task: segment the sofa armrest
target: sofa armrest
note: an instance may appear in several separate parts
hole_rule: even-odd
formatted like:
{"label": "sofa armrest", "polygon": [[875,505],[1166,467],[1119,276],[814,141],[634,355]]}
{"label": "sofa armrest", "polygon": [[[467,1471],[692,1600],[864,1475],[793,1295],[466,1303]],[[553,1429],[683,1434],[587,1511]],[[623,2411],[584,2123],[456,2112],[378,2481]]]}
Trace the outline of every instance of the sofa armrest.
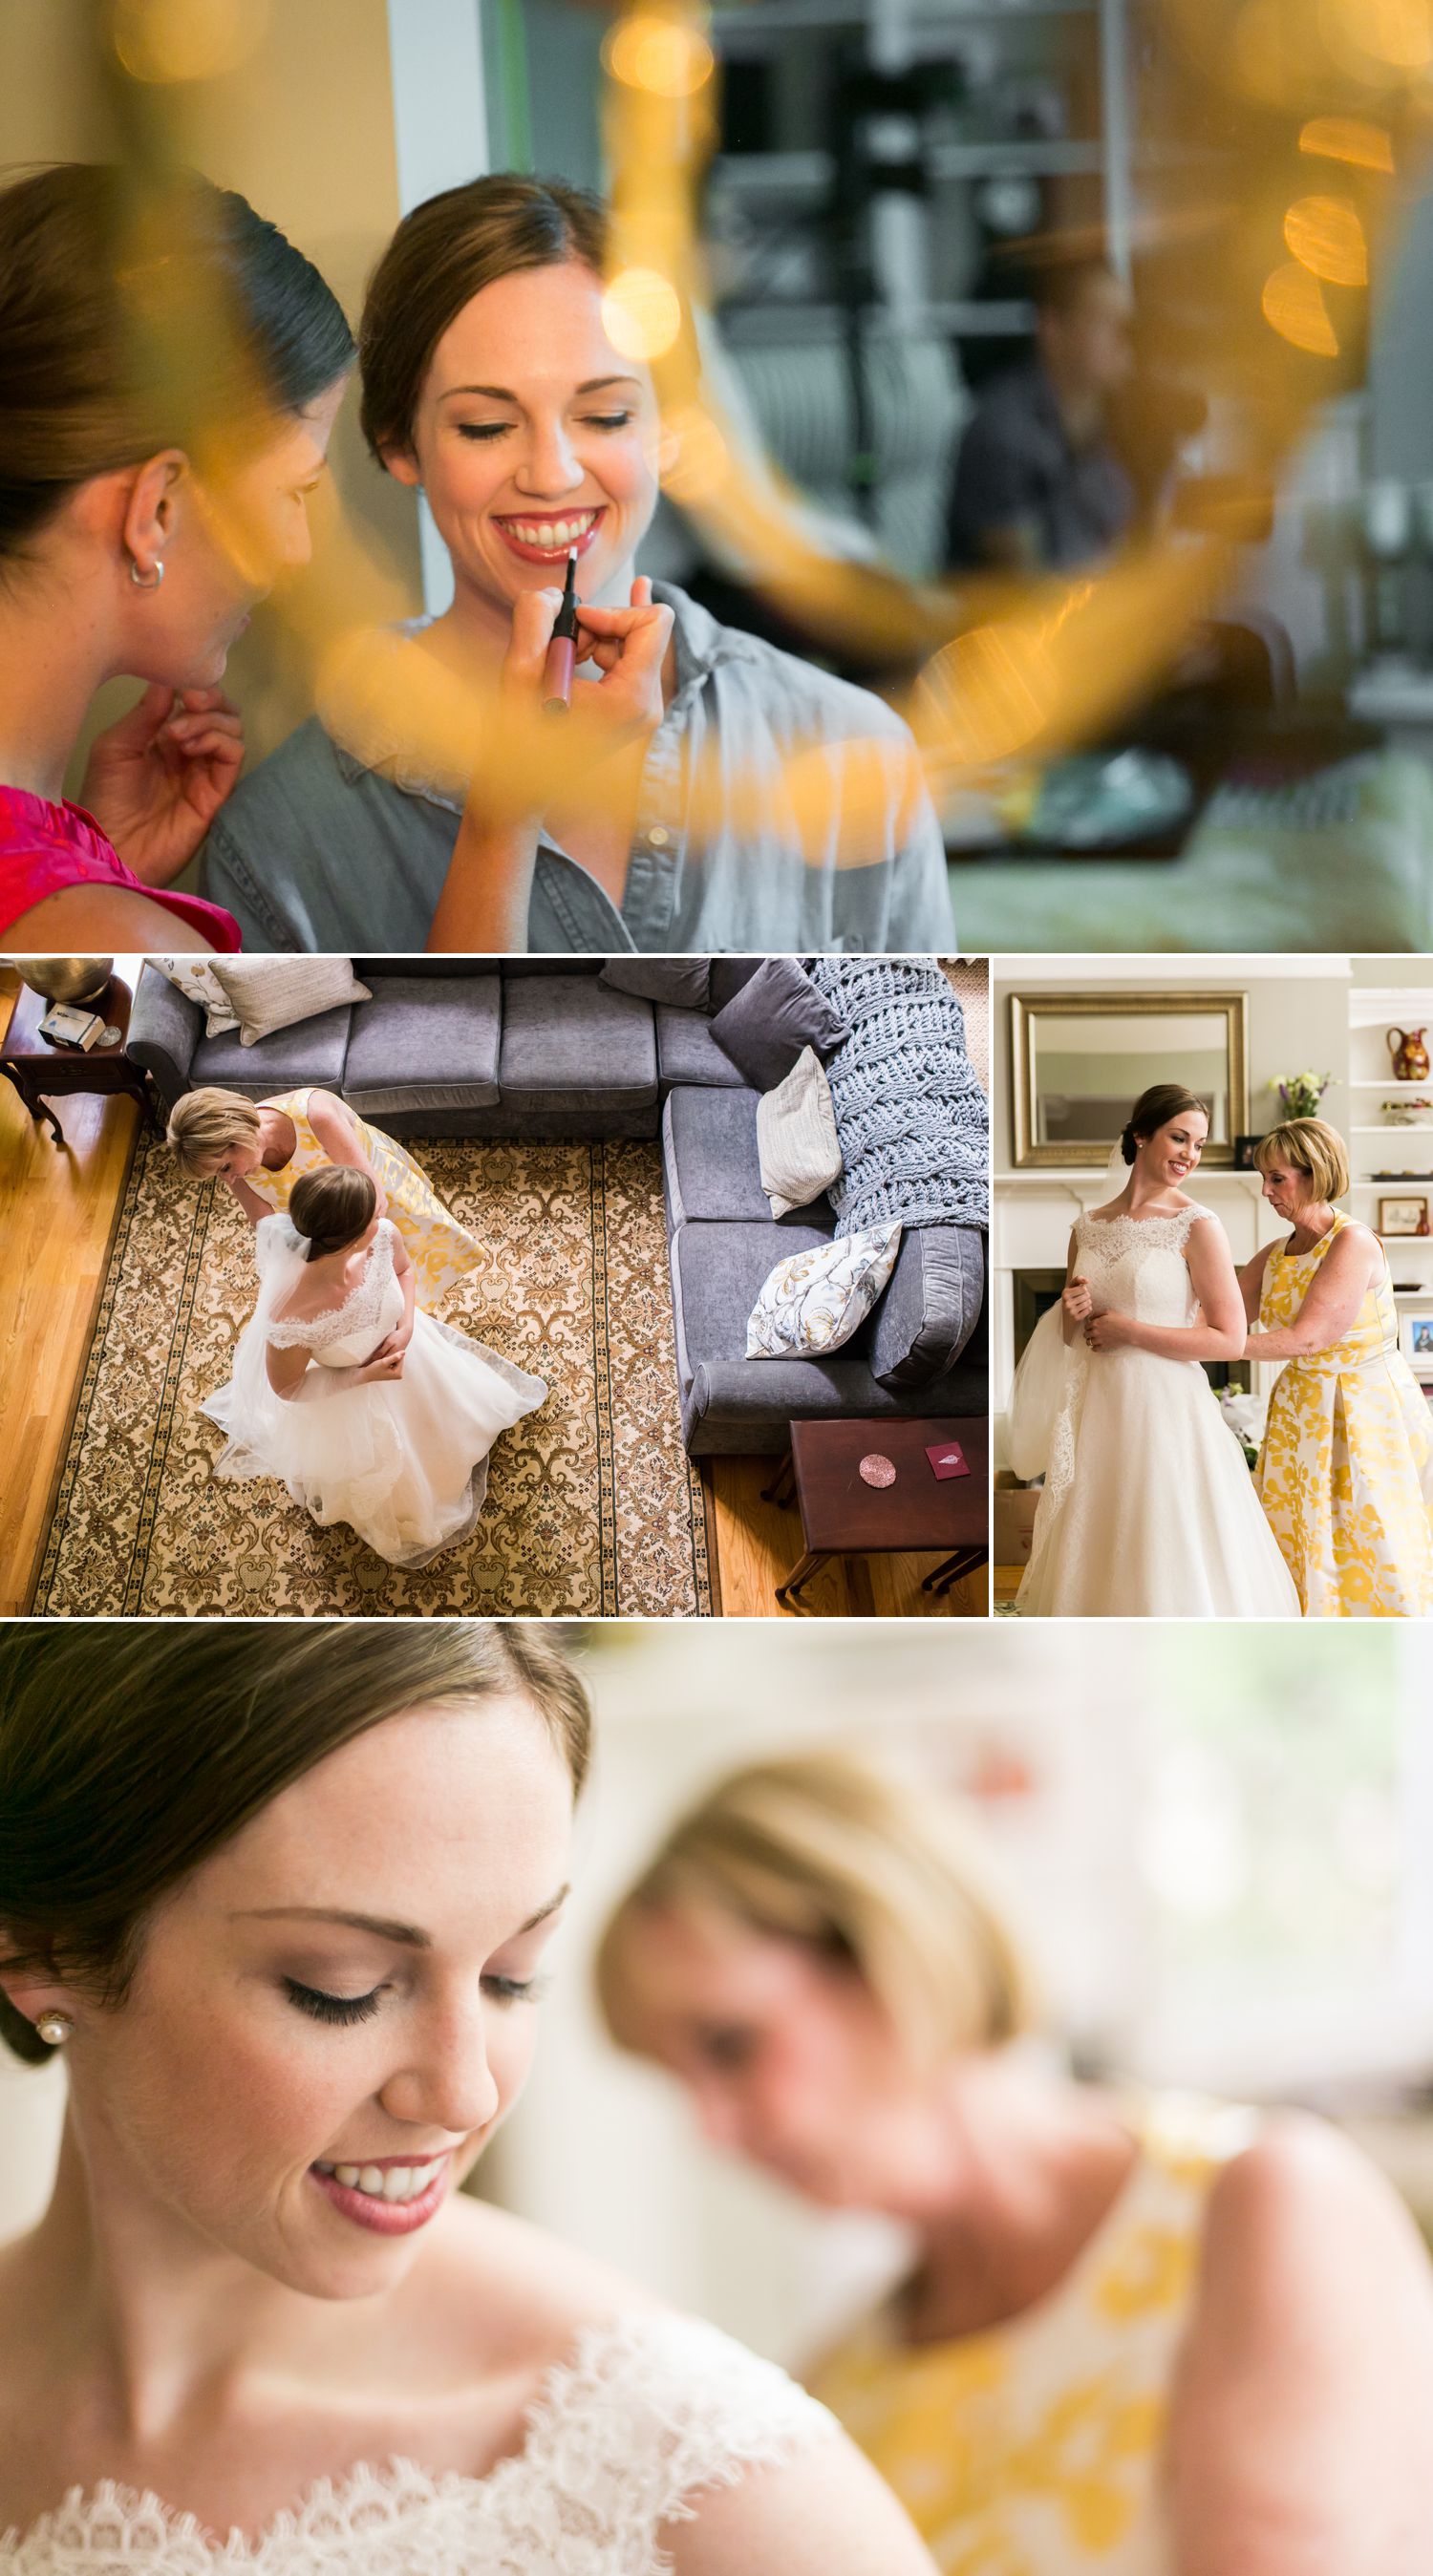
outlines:
{"label": "sofa armrest", "polygon": [[204,1016],[201,1006],[177,990],[164,976],[146,962],[142,967],[133,1000],[126,1052],[149,1072],[167,1112],[190,1086],[189,1067],[203,1034]]}

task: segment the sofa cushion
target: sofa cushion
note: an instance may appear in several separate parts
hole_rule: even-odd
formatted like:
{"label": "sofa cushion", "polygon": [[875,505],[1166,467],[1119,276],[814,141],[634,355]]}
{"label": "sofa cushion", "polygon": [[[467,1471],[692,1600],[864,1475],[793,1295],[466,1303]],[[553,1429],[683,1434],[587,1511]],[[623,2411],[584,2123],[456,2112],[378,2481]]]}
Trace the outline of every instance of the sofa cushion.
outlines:
{"label": "sofa cushion", "polygon": [[919,1386],[954,1365],[973,1333],[982,1308],[985,1277],[984,1238],[976,1228],[957,1225],[939,1225],[906,1230],[895,1269],[875,1315],[870,1342],[870,1363],[875,1379],[888,1388]]}
{"label": "sofa cushion", "polygon": [[656,1049],[652,1005],[592,981],[534,976],[505,984],[499,1074],[501,1097],[508,1108],[553,1111],[591,1107],[596,1099],[631,1104],[655,1104],[657,1097]]}
{"label": "sofa cushion", "polygon": [[837,1010],[820,993],[794,957],[778,957],[765,961],[747,984],[712,1020],[713,1035],[754,1088],[764,1092],[777,1086],[792,1069],[804,1047],[810,1045],[820,1058],[832,1054],[846,1036],[847,1026]]}
{"label": "sofa cushion", "polygon": [[659,1075],[664,1086],[699,1085],[715,1088],[745,1088],[742,1074],[713,1037],[710,1022],[699,1012],[658,1004],[655,1015]]}
{"label": "sofa cushion", "polygon": [[703,956],[655,956],[639,954],[606,959],[601,968],[599,980],[610,989],[696,1012],[706,1012],[710,998],[711,959]]}
{"label": "sofa cushion", "polygon": [[[668,1205],[673,1225],[696,1221],[734,1221],[773,1225],[770,1207],[762,1188],[756,1138],[758,1095],[748,1089],[711,1091],[682,1088],[670,1094],[663,1114],[663,1150]],[[825,1197],[797,1212],[798,1220],[829,1234],[835,1220]],[[781,1223],[782,1251],[787,1248],[785,1238],[793,1218]]]}
{"label": "sofa cushion", "polygon": [[[700,1223],[679,1227],[671,1243],[671,1264],[679,1373],[686,1387],[696,1366],[713,1361],[745,1361],[748,1318],[778,1254],[824,1247],[832,1238],[814,1226],[793,1224],[774,1230],[769,1215],[762,1222]],[[867,1320],[843,1353],[843,1358],[866,1346],[871,1324]]]}
{"label": "sofa cushion", "polygon": [[297,1087],[321,1087],[341,1094],[353,1006],[345,1005],[293,1025],[247,1046],[241,1042],[238,1030],[200,1040],[188,1065],[188,1084],[193,1087],[215,1084],[258,1100]]}
{"label": "sofa cushion", "polygon": [[346,1099],[363,1115],[405,1110],[496,1106],[499,1100],[498,1067],[502,1019],[502,987],[496,972],[438,981],[390,973],[374,977],[371,1000],[354,1008],[343,1087]]}

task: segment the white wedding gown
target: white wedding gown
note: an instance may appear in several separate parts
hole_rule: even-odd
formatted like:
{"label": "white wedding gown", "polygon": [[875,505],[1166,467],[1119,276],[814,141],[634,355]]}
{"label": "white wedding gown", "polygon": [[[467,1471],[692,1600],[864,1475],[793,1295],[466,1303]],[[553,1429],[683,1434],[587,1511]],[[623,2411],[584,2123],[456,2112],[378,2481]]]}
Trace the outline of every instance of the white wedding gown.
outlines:
{"label": "white wedding gown", "polygon": [[[1034,1526],[1031,1557],[1017,1596],[1018,1612],[1030,1616],[1298,1617],[1298,1595],[1260,1505],[1247,1464],[1198,1361],[1171,1360],[1128,1347],[1093,1353],[1081,1337],[1063,1354],[1044,1487]],[[1210,1211],[1193,1206],[1172,1216],[1146,1219],[1080,1217],[1074,1230],[1078,1272],[1089,1284],[1096,1308],[1123,1312],[1151,1325],[1187,1329],[1200,1313],[1184,1253],[1193,1225],[1217,1222]],[[1048,1366],[1059,1308],[1041,1322],[1047,1345],[1032,1367]]]}
{"label": "white wedding gown", "polygon": [[691,2518],[703,2490],[727,2485],[837,2435],[833,2418],[780,2372],[707,2324],[645,2311],[584,2332],[571,2361],[550,2372],[530,2416],[523,2447],[480,2478],[426,2470],[409,2460],[359,2468],[311,2491],[253,2541],[212,2535],[156,2498],[104,2484],[88,2494],[76,2489],[23,2535],[0,2535],[0,2566],[14,2576],[241,2576],[656,2576],[671,2563],[662,2543],[674,2522]]}
{"label": "white wedding gown", "polygon": [[[301,1240],[286,1215],[262,1219],[254,1237],[261,1284],[258,1306],[240,1336],[232,1379],[201,1408],[229,1434],[215,1473],[226,1478],[277,1477],[319,1524],[347,1523],[377,1554],[398,1567],[419,1567],[468,1536],[479,1517],[486,1489],[488,1454],[500,1433],[545,1401],[547,1385],[464,1334],[417,1309],[400,1379],[354,1386],[329,1373],[362,1364],[402,1319],[405,1296],[393,1268],[394,1226],[380,1220],[361,1280],[341,1306],[317,1318],[287,1320],[282,1309],[305,1264]],[[295,1397],[278,1398],[267,1381],[266,1348],[306,1346],[315,1360]]]}

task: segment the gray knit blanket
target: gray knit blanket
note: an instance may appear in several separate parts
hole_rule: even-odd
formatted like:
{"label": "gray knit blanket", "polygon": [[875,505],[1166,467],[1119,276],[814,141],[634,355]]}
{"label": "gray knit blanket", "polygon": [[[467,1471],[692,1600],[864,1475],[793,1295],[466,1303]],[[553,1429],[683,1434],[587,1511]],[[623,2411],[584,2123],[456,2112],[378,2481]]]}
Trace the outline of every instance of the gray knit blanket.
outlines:
{"label": "gray knit blanket", "polygon": [[838,956],[815,958],[808,967],[811,980],[846,1024],[849,1034],[826,1065],[845,1168],[829,1193],[837,1214],[836,1235],[841,1238],[894,1219],[910,1226],[951,1222],[983,1227],[989,1222],[989,1113],[986,1099],[966,1052],[963,1011],[935,960]]}

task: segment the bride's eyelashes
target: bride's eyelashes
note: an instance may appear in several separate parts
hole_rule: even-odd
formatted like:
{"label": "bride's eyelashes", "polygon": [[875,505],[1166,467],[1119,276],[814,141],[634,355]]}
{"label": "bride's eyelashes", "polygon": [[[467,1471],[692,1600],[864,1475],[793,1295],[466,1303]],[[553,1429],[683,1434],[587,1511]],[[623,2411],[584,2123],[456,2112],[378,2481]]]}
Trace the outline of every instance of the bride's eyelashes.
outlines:
{"label": "bride's eyelashes", "polygon": [[316,2020],[332,2024],[348,2025],[370,2019],[378,2009],[382,1988],[378,1987],[361,1996],[343,1997],[306,1985],[286,1976],[282,1982],[289,1999],[297,2008]]}
{"label": "bride's eyelashes", "polygon": [[[290,2003],[313,2019],[330,2025],[349,2026],[371,2019],[378,2009],[384,1989],[381,1985],[361,1996],[346,1997],[306,1985],[286,1976],[282,1982]],[[491,1972],[482,1979],[483,1990],[491,2000],[503,2006],[523,2002],[537,2002],[546,1991],[548,1982],[545,1978],[516,1979]]]}

